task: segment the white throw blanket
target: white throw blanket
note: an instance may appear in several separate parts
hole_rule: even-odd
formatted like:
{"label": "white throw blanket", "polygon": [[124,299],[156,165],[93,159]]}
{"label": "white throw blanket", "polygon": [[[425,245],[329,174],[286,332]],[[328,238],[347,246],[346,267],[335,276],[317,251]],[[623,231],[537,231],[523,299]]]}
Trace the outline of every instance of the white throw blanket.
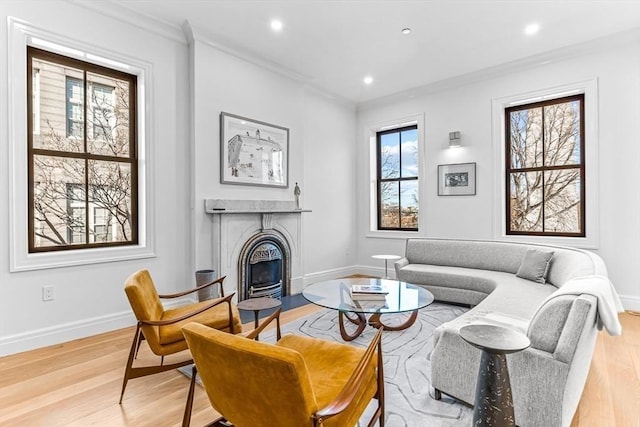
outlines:
{"label": "white throw blanket", "polygon": [[609,334],[613,336],[622,334],[622,327],[618,318],[618,313],[623,312],[624,309],[617,293],[611,282],[607,277],[599,275],[590,275],[569,280],[547,298],[540,307],[544,306],[547,301],[556,297],[564,295],[578,295],[585,294],[592,295],[597,299],[598,329],[602,330],[604,328]]}

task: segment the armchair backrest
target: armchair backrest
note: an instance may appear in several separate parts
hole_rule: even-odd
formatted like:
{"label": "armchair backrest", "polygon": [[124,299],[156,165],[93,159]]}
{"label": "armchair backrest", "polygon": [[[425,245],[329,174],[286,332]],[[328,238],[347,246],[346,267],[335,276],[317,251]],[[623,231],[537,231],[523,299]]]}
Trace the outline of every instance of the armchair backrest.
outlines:
{"label": "armchair backrest", "polygon": [[[154,321],[160,320],[163,314],[164,310],[152,279],[148,270],[140,270],[128,277],[125,281],[125,292],[130,303],[132,309],[137,320]],[[143,325],[142,330],[152,349],[159,347],[159,332],[156,326]]]}
{"label": "armchair backrest", "polygon": [[255,420],[269,420],[270,425],[282,427],[300,427],[312,425],[311,415],[318,410],[316,399],[313,393],[307,367],[301,354],[294,350],[229,334],[194,323],[189,323],[182,329],[212,406],[228,420],[238,427],[255,425]]}

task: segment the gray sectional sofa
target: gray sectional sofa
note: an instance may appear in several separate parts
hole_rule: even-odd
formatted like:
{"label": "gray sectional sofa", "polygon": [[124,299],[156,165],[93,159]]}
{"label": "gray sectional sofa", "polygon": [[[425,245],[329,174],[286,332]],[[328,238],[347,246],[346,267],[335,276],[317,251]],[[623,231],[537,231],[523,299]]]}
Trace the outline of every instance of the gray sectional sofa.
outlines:
{"label": "gray sectional sofa", "polygon": [[[597,333],[599,296],[589,291],[600,286],[609,286],[606,268],[601,258],[593,253],[572,248],[531,245],[505,242],[429,239],[408,239],[406,246],[406,256],[395,263],[396,279],[423,286],[433,293],[437,300],[471,305],[472,309],[461,316],[437,328],[434,335],[434,346],[431,356],[431,379],[436,399],[443,393],[473,404],[481,352],[461,339],[458,332],[462,326],[473,323],[497,324],[517,329],[529,337],[532,345],[524,351],[507,356],[513,396],[516,422],[521,426],[569,426],[579,402],[589,369]],[[545,269],[543,283],[521,278],[525,258],[532,254],[554,252]],[[573,290],[567,293],[562,291],[562,286],[573,280],[591,277],[605,284],[585,282],[585,294],[570,285]],[[611,322],[617,322],[617,311],[622,311],[616,294],[612,291],[617,302]]]}

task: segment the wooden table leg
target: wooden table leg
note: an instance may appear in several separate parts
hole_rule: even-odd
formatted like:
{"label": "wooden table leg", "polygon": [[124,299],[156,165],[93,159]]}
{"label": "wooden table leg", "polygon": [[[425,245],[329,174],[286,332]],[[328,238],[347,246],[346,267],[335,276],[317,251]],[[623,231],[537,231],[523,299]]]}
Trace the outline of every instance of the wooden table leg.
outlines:
{"label": "wooden table leg", "polygon": [[381,313],[375,313],[369,318],[368,323],[372,326],[376,328],[380,328],[381,326],[384,330],[391,331],[398,331],[406,329],[414,324],[417,318],[418,310],[414,310],[409,317],[406,322],[396,326],[392,326],[386,325],[381,321]]}
{"label": "wooden table leg", "polygon": [[[353,313],[356,317],[352,318],[345,312],[339,310],[339,326],[341,337],[346,341],[351,341],[361,335],[367,325],[367,321],[364,315],[360,313]],[[344,318],[345,318],[357,326],[356,330],[353,334],[349,334],[346,330],[344,326]]]}

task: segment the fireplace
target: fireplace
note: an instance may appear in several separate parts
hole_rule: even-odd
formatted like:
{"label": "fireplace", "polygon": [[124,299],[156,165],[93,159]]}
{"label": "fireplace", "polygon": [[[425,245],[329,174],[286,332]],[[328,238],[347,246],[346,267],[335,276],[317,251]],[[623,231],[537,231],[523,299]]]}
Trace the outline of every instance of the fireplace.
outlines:
{"label": "fireplace", "polygon": [[239,255],[239,284],[238,294],[240,300],[251,298],[268,297],[280,298],[289,294],[289,287],[290,253],[289,246],[285,238],[272,230],[264,230],[251,237],[245,244]]}
{"label": "fireplace", "polygon": [[303,288],[302,259],[302,213],[310,213],[310,210],[297,209],[294,201],[205,199],[205,211],[212,217],[212,267],[219,276],[226,276],[223,286],[226,293],[235,293],[238,301],[265,293],[274,294],[280,289],[280,296],[301,293]]}

